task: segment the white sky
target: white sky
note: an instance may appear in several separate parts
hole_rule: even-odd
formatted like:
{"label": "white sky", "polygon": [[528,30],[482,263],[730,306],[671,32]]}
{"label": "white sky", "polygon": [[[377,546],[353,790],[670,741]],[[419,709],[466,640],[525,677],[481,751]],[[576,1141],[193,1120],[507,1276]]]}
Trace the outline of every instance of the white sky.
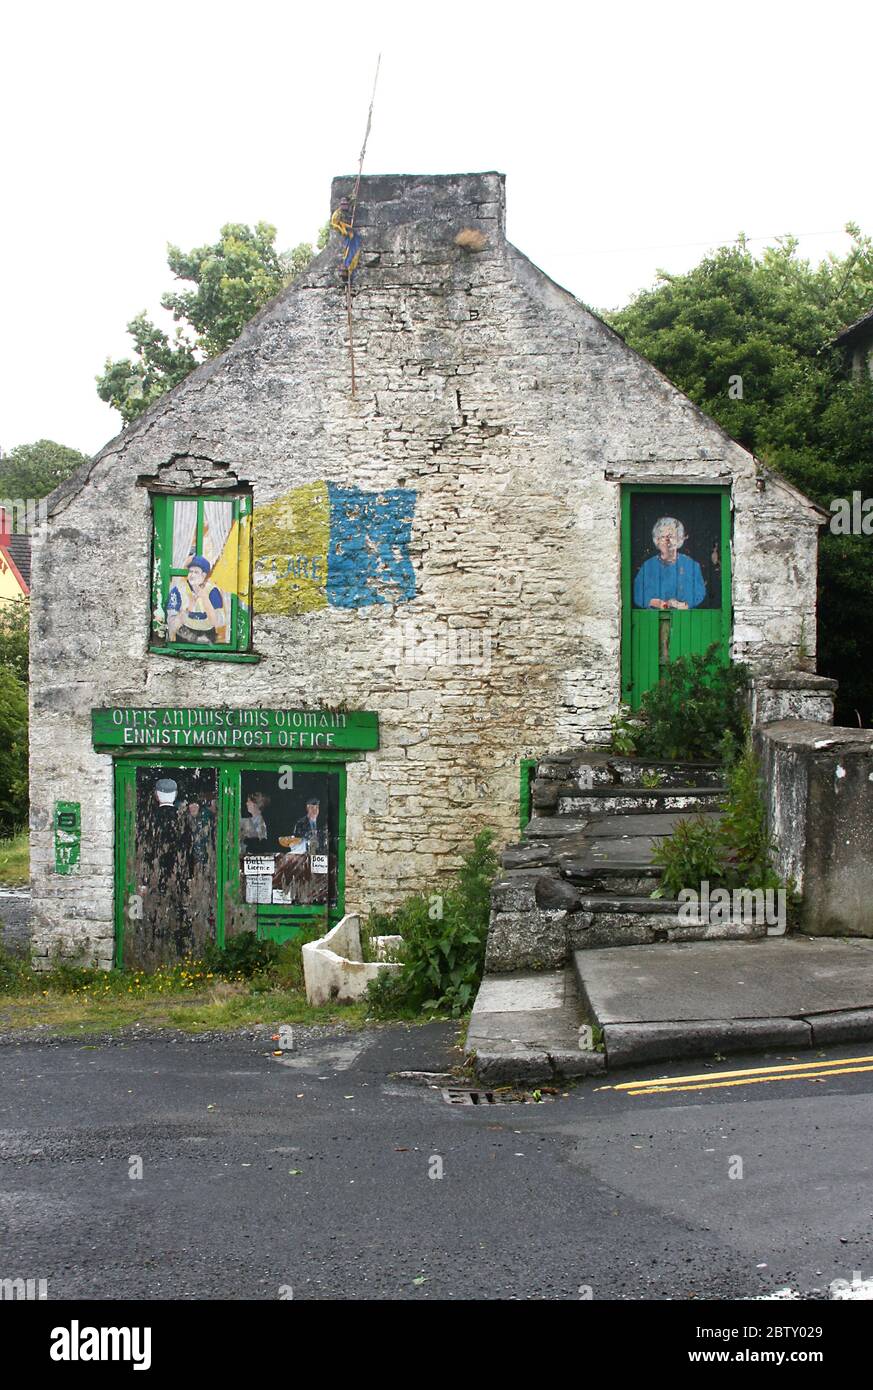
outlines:
{"label": "white sky", "polygon": [[541,3],[441,0],[435,5],[334,0],[310,8],[269,0],[79,1],[75,4],[31,0],[6,8],[0,24],[3,111],[0,321],[0,448],[47,437],[91,453],[117,432],[121,419],[95,395],[94,379],[107,357],[129,354],[125,324],[141,308],[159,314],[160,293],[173,283],[165,258],[168,240],[187,248],[215,240],[222,222],[274,222],[281,250],[313,237],[327,218],[330,177],[356,170],[377,52],[383,55],[365,173],[440,173],[498,169],[507,175],[508,237],[537,263],[594,308],[615,307],[653,281],[657,267],[680,272],[741,230],[763,242],[793,231],[810,259],[847,249],[846,220],[873,232],[869,79],[873,10],[865,0],[828,6],[773,0]]}

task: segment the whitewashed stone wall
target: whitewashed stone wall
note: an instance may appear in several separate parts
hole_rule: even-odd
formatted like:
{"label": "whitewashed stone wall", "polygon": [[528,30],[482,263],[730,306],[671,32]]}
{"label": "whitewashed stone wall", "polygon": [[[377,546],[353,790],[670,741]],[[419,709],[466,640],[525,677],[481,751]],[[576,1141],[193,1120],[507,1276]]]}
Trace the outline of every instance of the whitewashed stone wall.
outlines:
{"label": "whitewashed stone wall", "polygon": [[[157,404],[54,495],[47,535],[34,546],[32,676],[32,866],[36,951],[44,955],[54,941],[109,962],[112,950],[113,838],[111,759],[91,749],[89,711],[96,705],[333,705],[379,712],[383,747],[348,768],[347,912],[389,905],[455,864],[477,829],[490,824],[506,842],[517,829],[519,759],[568,745],[605,740],[619,697],[620,578],[619,503],[621,481],[724,482],[733,486],[735,654],[759,670],[809,667],[815,648],[816,513],[798,493],[761,471],[751,457],[600,321],[505,241],[502,175],[363,179],[358,220],[365,251],[353,294],[358,393],[351,397],[345,298],[334,245],[249,325],[238,342]],[[372,490],[402,487],[417,493],[410,549],[418,590],[412,602],[259,617],[253,616],[257,666],[181,660],[148,654],[150,514],[147,480],[188,488],[251,483],[256,508],[296,487],[322,479]],[[397,639],[443,637],[451,629],[480,629],[490,642],[489,664],[410,664]],[[50,816],[55,798],[82,801],[81,872],[66,878],[55,875]],[[454,237],[464,227],[482,230],[488,243],[478,254],[456,247]],[[332,207],[351,183],[334,184]]]}

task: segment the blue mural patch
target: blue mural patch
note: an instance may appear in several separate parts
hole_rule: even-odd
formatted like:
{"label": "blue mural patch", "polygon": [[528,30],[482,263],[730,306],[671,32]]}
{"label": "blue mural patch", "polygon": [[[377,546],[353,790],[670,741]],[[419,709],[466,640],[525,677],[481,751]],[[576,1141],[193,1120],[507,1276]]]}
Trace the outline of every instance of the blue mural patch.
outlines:
{"label": "blue mural patch", "polygon": [[373,493],[328,482],[330,518],[327,587],[327,600],[330,605],[353,608],[375,603],[396,603],[414,599],[416,591],[415,577],[409,553],[415,498],[414,490],[395,488]]}

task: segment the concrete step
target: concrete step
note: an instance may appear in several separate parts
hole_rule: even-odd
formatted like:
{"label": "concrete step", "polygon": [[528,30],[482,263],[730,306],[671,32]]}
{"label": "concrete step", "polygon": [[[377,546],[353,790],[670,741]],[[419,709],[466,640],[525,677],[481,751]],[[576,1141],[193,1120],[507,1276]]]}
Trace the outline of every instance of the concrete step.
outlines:
{"label": "concrete step", "polygon": [[582,791],[598,786],[643,786],[643,779],[660,778],[659,785],[699,786],[718,785],[723,781],[723,768],[716,762],[661,761],[644,758],[623,757],[608,753],[577,749],[544,756],[538,763],[534,788],[536,805],[536,781],[569,784],[570,789]]}
{"label": "concrete step", "polygon": [[604,893],[589,893],[580,895],[578,910],[602,915],[616,913],[624,915],[631,913],[660,916],[678,913],[680,905],[677,900],[662,898],[654,899],[649,895],[623,895],[611,892]]}
{"label": "concrete step", "polygon": [[567,920],[568,944],[573,951],[686,941],[756,939],[766,935],[766,924],[750,923],[737,918],[714,922],[699,922],[680,913],[680,904],[675,900],[607,893],[593,893],[580,896],[579,905]]}
{"label": "concrete step", "polygon": [[698,810],[710,810],[719,806],[724,800],[727,793],[723,786],[689,787],[621,789],[597,787],[583,793],[560,796],[557,801],[555,819],[571,816],[575,817],[642,813],[646,811],[660,812],[673,811],[691,814]]}
{"label": "concrete step", "polygon": [[[642,838],[659,839],[672,834],[679,820],[688,818],[689,812],[665,811],[644,811],[631,813],[607,814],[591,818],[585,822],[584,837],[585,845],[600,841],[624,841]],[[721,810],[703,810],[692,812],[696,820],[699,817],[717,824],[721,818]],[[559,844],[559,836],[553,830],[552,843]],[[565,819],[554,817],[553,823]]]}
{"label": "concrete step", "polygon": [[[485,975],[470,1019],[466,1053],[483,1084],[558,1082],[623,1067],[754,1050],[806,1050],[873,1040],[873,941],[841,938],[784,938],[761,941],[722,941],[578,952],[570,968]],[[640,1078],[641,1086],[694,1089],[695,1073]]]}
{"label": "concrete step", "polygon": [[601,910],[584,904],[597,902],[634,903],[660,903],[651,899],[651,892],[658,887],[659,873],[617,876],[613,878],[575,880],[564,876],[559,865],[505,868],[492,885],[491,906],[495,913],[518,913],[542,911],[578,912],[584,910]]}
{"label": "concrete step", "polygon": [[563,848],[563,842],[557,841],[557,867],[564,878],[588,891],[606,891],[636,895],[648,895],[657,886],[662,874],[662,866],[651,863],[651,856],[658,837],[650,836],[602,837],[590,838],[585,836],[581,848]]}
{"label": "concrete step", "polygon": [[603,1073],[605,1066],[604,1053],[585,1046],[586,1038],[580,1035],[581,1019],[573,968],[553,971],[519,972],[484,976],[471,1015],[465,1050],[481,1084],[498,1085],[519,1081],[533,1083],[565,1080]]}
{"label": "concrete step", "polygon": [[625,871],[620,873],[615,866],[609,866],[605,871],[586,873],[581,875],[565,874],[561,870],[564,881],[581,895],[596,895],[628,897],[649,899],[653,891],[659,887],[662,871],[660,866],[649,866],[636,873]]}
{"label": "concrete step", "polygon": [[525,841],[546,842],[572,835],[579,835],[587,829],[590,817],[566,815],[561,817],[553,816],[533,816],[523,831]]}

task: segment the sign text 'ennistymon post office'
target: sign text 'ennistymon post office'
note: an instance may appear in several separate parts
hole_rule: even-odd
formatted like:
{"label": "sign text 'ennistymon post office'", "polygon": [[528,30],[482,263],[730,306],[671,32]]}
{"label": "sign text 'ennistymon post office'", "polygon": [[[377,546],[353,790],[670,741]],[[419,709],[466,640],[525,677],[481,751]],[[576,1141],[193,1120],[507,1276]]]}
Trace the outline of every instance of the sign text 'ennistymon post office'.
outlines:
{"label": "sign text 'ennistymon post office'", "polygon": [[304,711],[291,709],[164,707],[158,708],[117,707],[92,710],[93,745],[99,749],[169,748],[183,750],[223,749],[242,752],[248,750],[377,749],[379,743],[378,716],[375,712]]}

